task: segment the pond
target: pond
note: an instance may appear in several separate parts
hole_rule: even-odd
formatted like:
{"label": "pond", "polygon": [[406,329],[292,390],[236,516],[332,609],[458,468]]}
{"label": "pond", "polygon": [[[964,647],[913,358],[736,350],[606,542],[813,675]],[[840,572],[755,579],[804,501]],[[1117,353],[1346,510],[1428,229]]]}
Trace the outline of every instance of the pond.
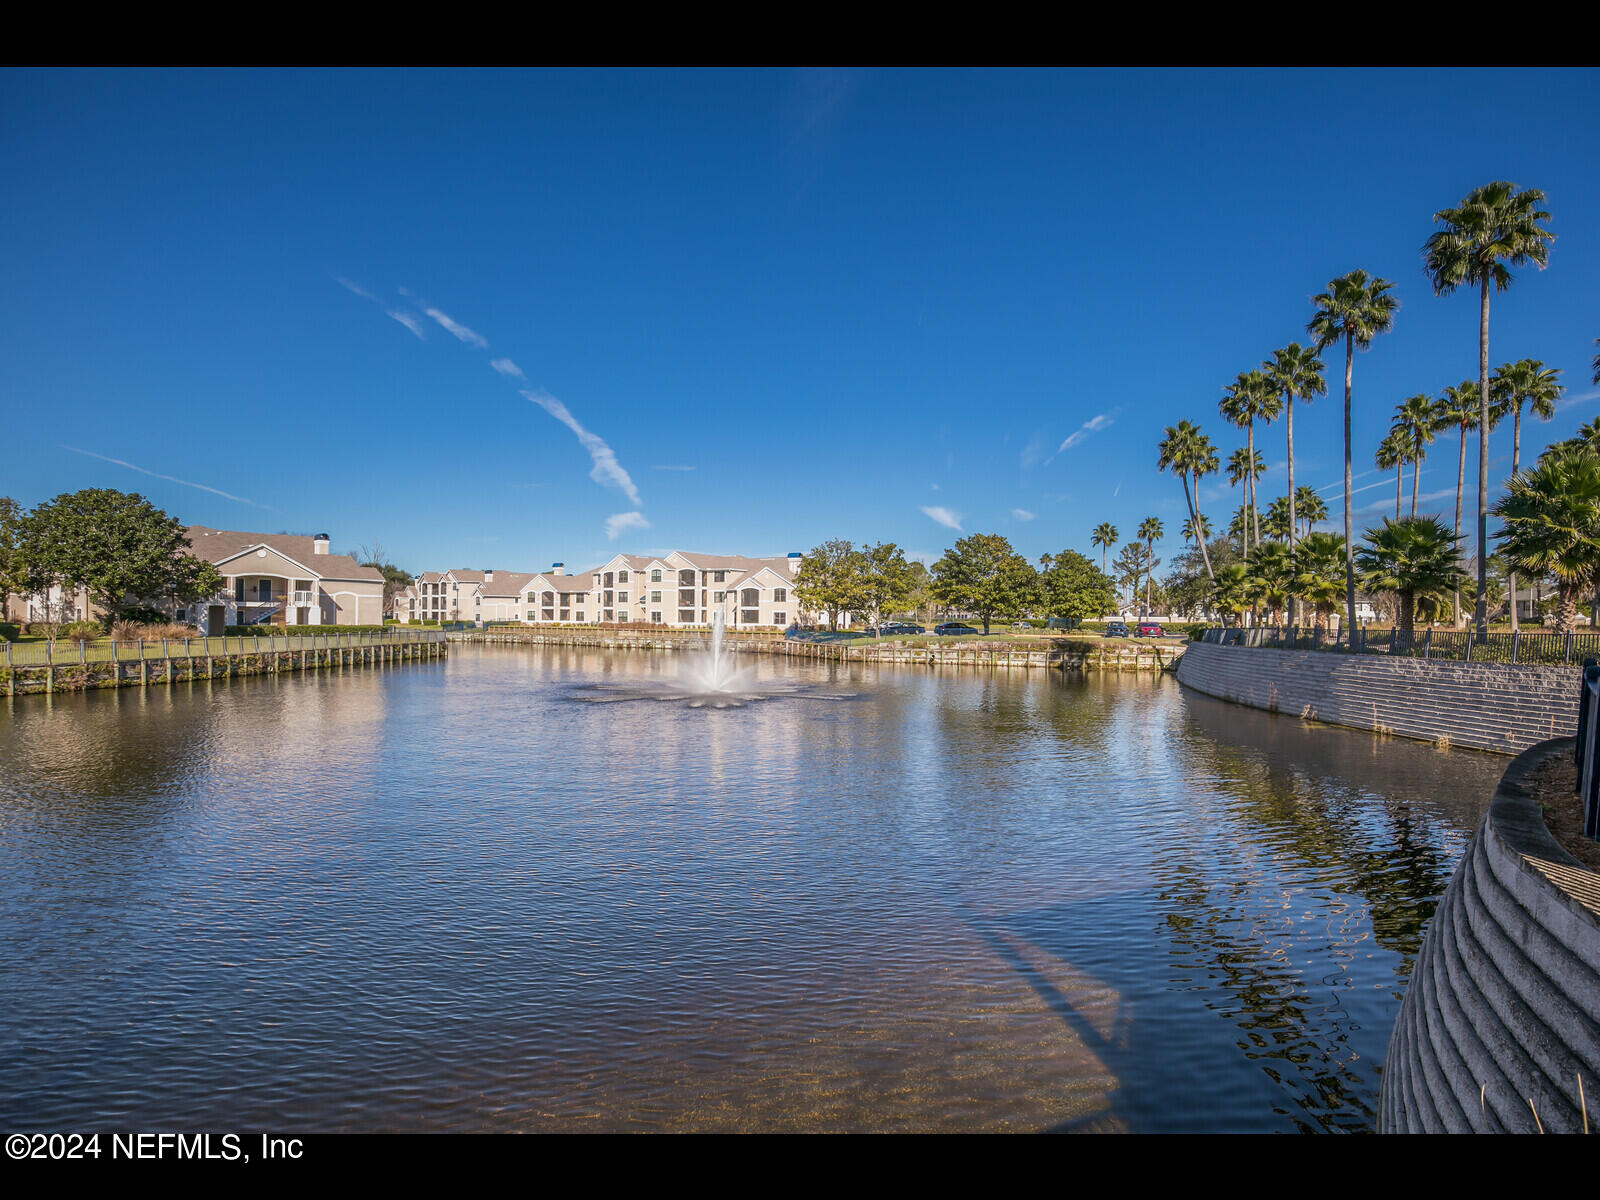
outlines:
{"label": "pond", "polygon": [[752,659],[754,677],[785,689],[763,702],[719,709],[651,699],[586,704],[598,685],[645,685],[677,670],[671,653],[456,645],[447,661],[15,700],[0,708],[0,939],[6,977],[0,1044],[8,1075],[0,1110],[6,1130],[508,1131],[513,1130],[1370,1130],[1382,1059],[1420,936],[1508,760],[1307,724],[1187,693],[1170,676],[956,671]]}

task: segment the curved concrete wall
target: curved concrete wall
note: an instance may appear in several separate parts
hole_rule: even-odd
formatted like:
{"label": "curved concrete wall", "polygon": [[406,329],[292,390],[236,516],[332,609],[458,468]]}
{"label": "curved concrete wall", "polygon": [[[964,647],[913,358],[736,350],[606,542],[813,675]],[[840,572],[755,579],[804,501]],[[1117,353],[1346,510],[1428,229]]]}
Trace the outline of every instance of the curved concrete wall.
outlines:
{"label": "curved concrete wall", "polygon": [[1464,663],[1299,650],[1281,650],[1191,643],[1177,667],[1178,681],[1206,694],[1259,708],[1324,722],[1513,755],[1539,741],[1575,733],[1581,677],[1581,667]]}
{"label": "curved concrete wall", "polygon": [[1600,1128],[1600,876],[1584,869],[1555,842],[1521,781],[1552,754],[1572,754],[1573,740],[1562,738],[1536,745],[1520,755],[1506,772],[1486,816],[1427,929],[1388,1049],[1382,1077],[1378,1128],[1386,1132],[1581,1132],[1585,1104]]}

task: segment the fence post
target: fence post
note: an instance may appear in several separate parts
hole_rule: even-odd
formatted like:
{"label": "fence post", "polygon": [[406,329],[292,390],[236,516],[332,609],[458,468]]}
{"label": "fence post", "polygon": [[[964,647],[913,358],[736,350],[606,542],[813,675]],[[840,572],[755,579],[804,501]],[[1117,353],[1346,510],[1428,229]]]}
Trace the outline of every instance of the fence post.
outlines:
{"label": "fence post", "polygon": [[[1472,648],[1475,637],[1475,629],[1468,629],[1466,639],[1466,648],[1465,661],[1469,663],[1472,661]],[[1485,633],[1485,637],[1489,636]]]}
{"label": "fence post", "polygon": [[1568,630],[1565,635],[1564,646],[1564,663],[1570,663],[1571,657],[1573,634],[1571,630]]}
{"label": "fence post", "polygon": [[79,665],[83,666],[86,662],[85,642],[81,638],[78,642],[79,660]]}
{"label": "fence post", "polygon": [[1518,629],[1513,631],[1512,638],[1511,661],[1515,665],[1518,661],[1521,631],[1519,627]]}
{"label": "fence post", "polygon": [[1583,683],[1580,689],[1580,699],[1576,739],[1574,750],[1574,761],[1579,767],[1578,791],[1582,792],[1582,770],[1585,753],[1587,728],[1593,717],[1593,699],[1590,687],[1600,680],[1600,667],[1593,658],[1587,658],[1583,665]]}
{"label": "fence post", "polygon": [[1431,645],[1433,629],[1431,624],[1426,631],[1425,636],[1425,640],[1424,655],[1425,661],[1431,660]]}

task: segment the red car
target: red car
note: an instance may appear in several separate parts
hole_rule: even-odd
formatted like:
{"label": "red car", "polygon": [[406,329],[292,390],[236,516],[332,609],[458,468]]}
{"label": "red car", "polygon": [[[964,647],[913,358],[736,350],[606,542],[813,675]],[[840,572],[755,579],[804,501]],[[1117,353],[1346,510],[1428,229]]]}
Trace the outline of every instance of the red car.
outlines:
{"label": "red car", "polygon": [[1152,637],[1159,638],[1164,637],[1164,631],[1161,625],[1151,622],[1141,622],[1136,626],[1135,637]]}

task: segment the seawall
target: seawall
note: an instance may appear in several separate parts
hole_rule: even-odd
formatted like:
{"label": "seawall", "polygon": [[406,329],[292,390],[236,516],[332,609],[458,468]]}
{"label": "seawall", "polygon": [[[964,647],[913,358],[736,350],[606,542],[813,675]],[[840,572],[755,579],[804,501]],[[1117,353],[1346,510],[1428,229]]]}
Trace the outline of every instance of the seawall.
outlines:
{"label": "seawall", "polygon": [[1508,768],[1466,855],[1427,929],[1387,1052],[1380,1093],[1379,1126],[1381,1132],[1573,1132],[1583,1129],[1588,1096],[1600,1089],[1600,876],[1581,867],[1547,832],[1540,809],[1524,787],[1526,776],[1553,755],[1572,755],[1573,739],[1563,738],[1537,744],[1520,754]]}
{"label": "seawall", "polygon": [[[839,662],[1000,669],[1047,668],[1090,671],[1161,671],[1171,669],[1195,643],[1174,639],[1158,641],[1096,642],[1064,638],[1047,641],[985,641],[979,638],[941,639],[936,642],[811,642],[786,639],[777,634],[728,633],[726,642],[739,652]],[[671,651],[701,648],[707,636],[701,632],[647,632],[496,627],[450,635],[460,641],[484,644],[584,646],[608,649]]]}
{"label": "seawall", "polygon": [[1284,650],[1192,643],[1177,666],[1178,681],[1208,695],[1265,710],[1328,723],[1503,754],[1516,754],[1539,741],[1575,733],[1581,675],[1580,667],[1453,662],[1304,650]]}

